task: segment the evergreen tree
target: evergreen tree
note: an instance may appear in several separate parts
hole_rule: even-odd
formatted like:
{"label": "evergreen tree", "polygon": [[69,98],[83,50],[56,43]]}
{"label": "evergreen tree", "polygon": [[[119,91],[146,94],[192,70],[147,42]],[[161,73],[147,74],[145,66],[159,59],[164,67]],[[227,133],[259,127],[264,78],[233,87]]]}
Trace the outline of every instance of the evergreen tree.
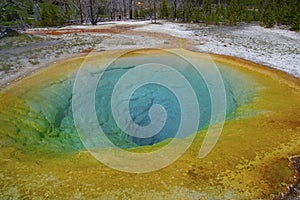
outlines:
{"label": "evergreen tree", "polygon": [[190,1],[188,1],[187,0],[186,5],[185,19],[187,22],[191,22],[192,21],[193,13],[193,7]]}
{"label": "evergreen tree", "polygon": [[193,10],[193,16],[192,17],[193,21],[198,22],[201,20],[200,13],[200,12],[198,8],[197,8]]}
{"label": "evergreen tree", "polygon": [[203,0],[202,11],[204,18],[207,18],[211,13],[212,8],[212,4],[211,0]]}
{"label": "evergreen tree", "polygon": [[140,17],[138,9],[135,9],[134,12],[134,17],[136,18]]}
{"label": "evergreen tree", "polygon": [[239,14],[240,14],[238,1],[236,0],[231,0],[229,5],[227,9],[227,18],[229,22],[230,25],[236,25],[237,21],[238,23],[240,19]]}
{"label": "evergreen tree", "polygon": [[298,11],[298,12],[294,17],[292,20],[291,25],[290,23],[291,27],[291,30],[294,31],[299,31],[300,29],[300,14],[299,13],[300,11]]}
{"label": "evergreen tree", "polygon": [[288,24],[289,19],[290,7],[288,5],[286,0],[283,0],[279,3],[278,10],[279,8],[278,13],[279,14],[277,19],[280,24]]}
{"label": "evergreen tree", "polygon": [[163,19],[168,19],[169,15],[168,5],[167,4],[166,0],[162,0],[161,6],[160,9],[160,17]]}
{"label": "evergreen tree", "polygon": [[259,21],[264,23],[266,27],[273,27],[276,23],[290,26],[291,30],[300,30],[300,0],[141,0],[137,1],[131,0],[0,0],[0,23],[2,26],[22,24],[49,26],[56,26],[64,24],[64,22],[69,20],[82,19],[79,21],[89,21],[95,24],[102,18],[108,18],[108,16],[113,20],[120,16],[120,18],[128,16],[133,16],[133,10],[135,17],[155,17],[156,7],[159,7],[159,16],[163,19],[168,19],[171,17],[174,19],[180,18],[184,21],[190,22],[191,21],[199,22],[204,20],[207,23],[212,24],[227,23],[233,25],[241,21],[249,22],[254,21]]}
{"label": "evergreen tree", "polygon": [[265,6],[262,17],[262,22],[264,22],[265,26],[268,28],[274,27],[274,26],[276,23],[276,5],[274,0],[267,0],[265,4]]}
{"label": "evergreen tree", "polygon": [[41,20],[40,25],[43,26],[58,26],[63,24],[64,22],[64,18],[62,13],[60,9],[56,6],[52,4],[47,4],[47,3],[42,6],[41,16]]}
{"label": "evergreen tree", "polygon": [[225,9],[223,5],[219,6],[221,7],[217,7],[216,12],[215,16],[216,14],[216,24],[220,24],[218,23],[223,22],[225,17],[226,13]]}
{"label": "evergreen tree", "polygon": [[15,25],[25,21],[28,17],[29,16],[27,10],[28,12],[27,5],[25,4],[30,3],[26,1],[28,0],[5,0],[1,0],[0,5],[0,24],[3,25]]}
{"label": "evergreen tree", "polygon": [[293,17],[291,17],[289,22],[287,23],[291,26],[291,30],[295,31],[299,31],[300,29],[300,2],[297,2],[296,0],[290,5],[292,6],[291,11],[291,16]]}
{"label": "evergreen tree", "polygon": [[181,18],[179,17],[181,16],[183,11],[182,7],[178,7],[177,10],[177,15],[176,13],[177,18]]}

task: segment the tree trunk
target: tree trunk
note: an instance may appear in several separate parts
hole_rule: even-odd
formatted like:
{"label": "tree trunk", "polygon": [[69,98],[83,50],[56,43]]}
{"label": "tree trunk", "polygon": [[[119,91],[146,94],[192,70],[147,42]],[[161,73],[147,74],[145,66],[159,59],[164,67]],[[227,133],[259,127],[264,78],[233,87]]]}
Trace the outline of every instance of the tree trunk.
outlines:
{"label": "tree trunk", "polygon": [[177,18],[177,0],[173,0],[174,12],[174,20],[178,19]]}
{"label": "tree trunk", "polygon": [[80,20],[80,24],[83,24],[83,16],[82,7],[81,0],[78,0],[79,6]]}
{"label": "tree trunk", "polygon": [[64,0],[63,5],[64,3],[64,12],[65,16],[69,19],[69,11],[68,6],[69,6],[66,0]]}
{"label": "tree trunk", "polygon": [[113,5],[113,0],[110,0],[109,3],[109,7],[110,19],[113,20],[114,20],[113,13],[114,6]]}
{"label": "tree trunk", "polygon": [[123,16],[122,9],[121,0],[117,0],[117,9],[118,13],[117,11],[118,16],[118,20],[121,20]]}
{"label": "tree trunk", "polygon": [[185,21],[186,5],[186,0],[183,0],[183,4],[182,13],[182,20]]}
{"label": "tree trunk", "polygon": [[127,5],[127,1],[125,0],[123,0],[123,18],[126,19],[127,17],[127,8],[126,10],[127,6],[126,3]]}
{"label": "tree trunk", "polygon": [[154,23],[157,23],[157,13],[156,0],[154,0],[153,4],[154,2]]}
{"label": "tree trunk", "polygon": [[198,8],[198,11],[202,10],[201,9],[202,4],[202,0],[198,0],[198,6],[197,4]]}
{"label": "tree trunk", "polygon": [[34,18],[36,22],[40,21],[40,13],[39,9],[38,2],[34,0],[32,0],[33,7],[34,17]]}
{"label": "tree trunk", "polygon": [[90,0],[90,6],[89,4],[90,8],[90,20],[92,25],[96,25],[97,23],[97,17],[94,12],[94,8],[93,10],[94,6],[94,4],[93,0]]}
{"label": "tree trunk", "polygon": [[135,13],[135,12],[136,6],[135,8],[136,3],[135,5],[136,1],[135,3],[136,0],[132,0],[132,13],[133,19],[136,17],[134,13]]}
{"label": "tree trunk", "polygon": [[133,0],[129,0],[129,18],[132,19],[133,19],[133,6],[132,3],[133,5]]}

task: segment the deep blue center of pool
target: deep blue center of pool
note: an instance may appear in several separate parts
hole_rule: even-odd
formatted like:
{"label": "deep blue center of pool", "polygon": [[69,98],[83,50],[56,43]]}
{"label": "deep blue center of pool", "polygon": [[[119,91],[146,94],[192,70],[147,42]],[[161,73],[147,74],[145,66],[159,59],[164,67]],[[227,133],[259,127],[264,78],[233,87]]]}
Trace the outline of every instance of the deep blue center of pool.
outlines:
{"label": "deep blue center of pool", "polygon": [[[162,141],[166,139],[175,137],[181,122],[181,114],[180,104],[172,91],[162,85],[156,84],[147,84],[140,87],[129,97],[129,109],[131,118],[138,126],[146,126],[151,123],[149,116],[149,111],[152,106],[156,104],[160,105],[165,109],[167,116],[164,126],[159,133],[151,137],[145,138],[135,137],[122,131],[118,126],[112,114],[111,105],[112,92],[119,79],[126,73],[132,69],[144,63],[158,63],[170,66],[182,74],[192,87],[197,97],[200,113],[200,121],[198,126],[199,130],[204,128],[209,124],[211,116],[211,98],[206,83],[201,75],[190,63],[181,58],[170,54],[169,55],[140,56],[133,58],[120,58],[109,66],[104,72],[99,81],[95,97],[95,106],[99,124],[106,135],[116,146],[123,148],[128,148],[137,146],[152,145]],[[228,100],[227,113],[230,113],[236,106],[233,98],[228,95],[227,102]],[[153,64],[153,68],[157,69],[157,73],[161,73],[159,66]],[[185,98],[189,99],[191,97],[187,96]],[[228,93],[229,91],[229,87],[227,87]]]}

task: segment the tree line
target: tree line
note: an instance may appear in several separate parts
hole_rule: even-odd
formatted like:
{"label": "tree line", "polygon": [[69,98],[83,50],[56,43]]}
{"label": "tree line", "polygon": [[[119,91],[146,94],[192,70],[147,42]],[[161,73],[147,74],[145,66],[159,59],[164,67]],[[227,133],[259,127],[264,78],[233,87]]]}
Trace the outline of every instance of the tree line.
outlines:
{"label": "tree line", "polygon": [[203,23],[210,24],[223,24],[234,25],[240,22],[259,22],[263,24],[267,27],[272,27],[276,25],[286,25],[290,26],[291,30],[299,31],[300,27],[300,0],[1,0],[0,7],[0,17],[1,25],[8,25],[20,23],[35,26],[57,26],[74,23],[82,24],[83,23],[90,23],[94,25],[101,21],[135,19],[151,19],[155,24],[157,19],[161,19],[185,22]]}

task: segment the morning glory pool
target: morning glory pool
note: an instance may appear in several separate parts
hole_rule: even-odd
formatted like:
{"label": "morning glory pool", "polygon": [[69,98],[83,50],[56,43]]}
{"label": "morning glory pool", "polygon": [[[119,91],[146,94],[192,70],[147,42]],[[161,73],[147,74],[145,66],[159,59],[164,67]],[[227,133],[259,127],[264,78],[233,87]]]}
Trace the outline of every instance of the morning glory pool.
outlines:
{"label": "morning glory pool", "polygon": [[[175,78],[185,78],[193,90],[194,82],[201,80],[200,76],[191,75],[191,69],[187,66],[185,75],[178,61],[171,65],[169,55],[156,50],[140,50],[128,54],[107,66],[109,59],[119,52],[101,52],[86,56],[76,57],[55,63],[5,87],[0,93],[0,192],[4,198],[52,198],[61,197],[73,199],[85,197],[89,199],[117,199],[126,197],[134,199],[151,199],[155,196],[160,199],[267,199],[285,190],[284,184],[290,184],[294,172],[289,167],[289,156],[299,154],[300,139],[299,118],[299,80],[281,72],[239,58],[217,55],[211,55],[221,74],[226,90],[226,120],[220,137],[211,152],[203,158],[199,158],[199,150],[204,141],[208,128],[205,124],[205,116],[201,117],[195,134],[179,137],[174,135],[179,123],[178,113],[187,117],[179,120],[189,120],[195,111],[185,113],[174,107],[182,104],[182,99],[191,102],[201,96],[200,101],[206,98],[196,90],[194,98],[190,95],[177,96],[173,87],[150,83],[136,88],[123,96],[123,91],[134,78],[124,79],[127,75],[139,69],[139,65],[132,62],[127,64],[122,61],[143,60],[159,54],[159,60],[167,60],[172,72],[183,75]],[[86,149],[75,125],[72,105],[79,69],[87,69],[91,80],[97,78],[93,94],[95,103],[91,106],[85,105],[91,95],[90,85],[83,85],[82,106],[82,114],[90,127],[92,115],[84,115],[89,113],[87,108],[93,108],[96,112],[94,116],[99,127],[107,128],[105,135],[118,147],[122,147],[124,152],[142,154],[163,149],[173,141],[176,147],[167,157],[178,151],[189,139],[195,135],[193,142],[184,154],[174,162],[159,170],[148,173],[134,174],[117,171],[98,161]],[[119,110],[122,119],[124,109],[130,117],[131,121],[143,128],[153,124],[156,115],[161,119],[165,119],[162,128],[171,132],[161,132],[155,137],[140,137],[145,132],[137,132],[137,138],[120,128],[113,127],[118,106],[112,106],[112,115],[110,115],[109,102],[112,86],[115,85],[112,97],[120,97],[117,102],[126,102],[126,106]],[[198,63],[203,63],[203,54],[181,50],[181,53],[190,55]],[[152,76],[162,82],[171,79],[163,78],[170,72],[168,67],[160,76]],[[117,148],[102,148],[98,153],[113,153]],[[162,71],[163,65],[151,66],[149,72]],[[141,167],[151,167],[152,162],[141,163]],[[201,115],[208,110],[199,104]],[[110,156],[107,162],[114,162],[116,157]],[[148,72],[137,77],[151,77]],[[205,105],[209,105],[210,109],[215,108],[204,100]],[[216,85],[211,81],[207,88]],[[114,82],[122,74],[120,81]],[[119,71],[119,76],[113,72]],[[173,126],[168,125],[173,121]],[[161,157],[157,156],[159,162]]]}
{"label": "morning glory pool", "polygon": [[[2,145],[14,145],[21,149],[35,149],[59,152],[79,150],[84,148],[74,124],[72,109],[72,93],[77,71],[86,61],[80,60],[77,64],[67,65],[65,71],[57,66],[52,69],[46,69],[24,80],[24,84],[19,84],[1,94],[0,128]],[[175,136],[181,122],[181,117],[180,103],[172,91],[168,88],[159,84],[150,83],[137,88],[129,98],[129,105],[130,116],[135,123],[140,126],[146,126],[150,124],[149,111],[153,105],[161,105],[165,110],[167,116],[163,128],[154,136],[143,138],[133,136],[126,133],[119,128],[114,119],[110,103],[113,89],[118,80],[131,69],[144,63],[152,63],[157,73],[163,73],[155,63],[162,63],[172,67],[185,77],[196,94],[200,112],[198,131],[208,126],[211,118],[211,98],[205,80],[189,62],[173,54],[142,51],[135,51],[114,61],[104,71],[97,57],[90,66],[96,70],[92,72],[97,76],[102,73],[101,79],[99,80],[95,95],[95,107],[97,118],[101,127],[109,139],[117,146],[124,149],[141,146],[153,145]],[[221,75],[224,84],[226,95],[226,120],[236,117],[232,113],[241,105],[251,101],[255,90],[251,86],[245,89],[245,85],[252,85],[251,80],[234,70],[218,65],[218,69]],[[181,135],[180,139],[189,135]],[[190,96],[184,96],[188,100]]]}

